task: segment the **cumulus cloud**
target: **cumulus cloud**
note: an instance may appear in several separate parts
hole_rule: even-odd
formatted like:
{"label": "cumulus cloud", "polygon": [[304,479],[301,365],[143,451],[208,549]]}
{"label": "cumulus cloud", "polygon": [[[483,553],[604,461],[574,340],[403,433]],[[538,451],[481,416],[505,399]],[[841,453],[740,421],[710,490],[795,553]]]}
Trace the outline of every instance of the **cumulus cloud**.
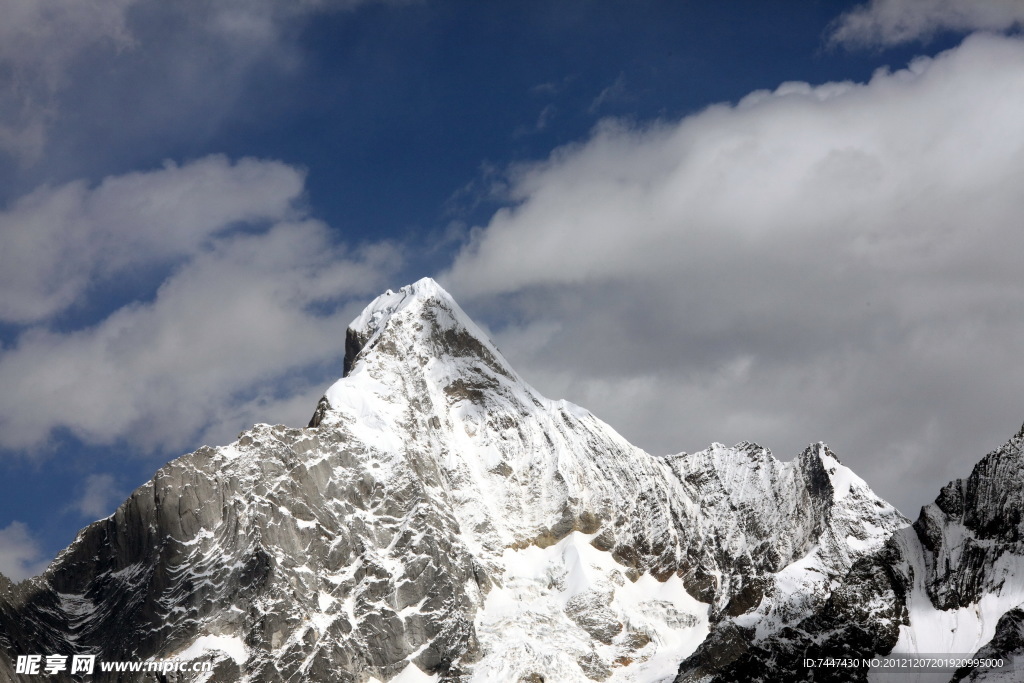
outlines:
{"label": "cumulus cloud", "polygon": [[14,521],[4,528],[0,528],[0,573],[12,580],[17,582],[39,574],[45,569],[47,563],[41,559],[42,553],[39,544],[31,535],[26,525],[18,521]]}
{"label": "cumulus cloud", "polygon": [[[63,427],[88,443],[107,444],[123,438],[148,450],[174,450],[186,446],[198,430],[209,429],[218,415],[246,400],[249,393],[270,390],[309,367],[335,359],[343,349],[344,331],[353,310],[321,316],[315,308],[377,287],[396,260],[394,250],[383,245],[344,256],[341,249],[332,247],[326,226],[313,221],[278,225],[264,235],[238,235],[195,257],[162,285],[154,301],[127,305],[93,327],[66,334],[36,328],[23,334],[13,348],[0,355],[0,382],[8,389],[0,399],[0,441],[9,448],[29,448],[44,443],[54,428]],[[272,409],[255,421],[274,419]],[[299,416],[276,416],[282,422]],[[233,429],[254,421],[251,416]]]}
{"label": "cumulus cloud", "polygon": [[607,121],[586,142],[559,150],[544,162],[511,170],[511,204],[476,231],[442,279],[472,310],[491,315],[498,343],[543,391],[587,405],[641,445],[655,452],[694,450],[714,441],[758,440],[789,457],[811,440],[829,440],[877,489],[910,512],[1011,433],[1024,415],[1017,342],[1024,330],[1017,308],[1024,293],[1017,255],[1024,252],[1019,188],[1024,180],[1024,99],[1007,95],[1024,91],[1024,42],[977,35],[953,50],[894,72],[879,70],[868,83],[788,84],[683,119],[638,128]]}
{"label": "cumulus cloud", "polygon": [[971,32],[980,30],[1001,32],[1020,28],[1024,23],[1024,4],[1017,0],[873,0],[842,15],[835,23],[831,36],[832,42],[855,46],[876,46],[893,45],[927,39],[944,30]]}
{"label": "cumulus cloud", "polygon": [[168,162],[162,169],[107,178],[94,188],[79,180],[59,187],[41,187],[0,213],[0,320],[23,323],[49,318],[79,300],[91,285],[123,275],[129,270],[164,265],[189,254],[218,233],[237,224],[283,220],[294,212],[294,204],[303,191],[304,173],[278,162],[244,159],[234,163],[222,156],[212,156],[181,166]]}
{"label": "cumulus cloud", "polygon": [[[255,421],[304,421],[315,403],[316,379],[304,379],[306,372],[334,362],[343,351],[344,328],[354,312],[348,301],[376,292],[401,259],[395,246],[374,243],[353,249],[339,243],[324,223],[302,217],[292,202],[302,192],[302,173],[276,162],[242,161],[233,164],[216,156],[187,165],[111,178],[92,190],[78,184],[35,192],[7,214],[3,239],[18,249],[10,263],[25,262],[24,278],[6,288],[37,299],[33,307],[11,300],[8,310],[41,316],[88,296],[91,280],[177,258],[152,298],[138,298],[84,328],[65,331],[41,324],[26,328],[0,356],[0,445],[12,449],[42,448],[59,427],[93,445],[126,441],[146,451],[173,452],[192,443],[198,432],[225,439]],[[49,277],[59,281],[66,275],[74,285],[50,292]],[[297,398],[309,399],[299,416]],[[48,243],[57,253],[38,253]],[[32,272],[41,268],[45,275],[33,279]]]}

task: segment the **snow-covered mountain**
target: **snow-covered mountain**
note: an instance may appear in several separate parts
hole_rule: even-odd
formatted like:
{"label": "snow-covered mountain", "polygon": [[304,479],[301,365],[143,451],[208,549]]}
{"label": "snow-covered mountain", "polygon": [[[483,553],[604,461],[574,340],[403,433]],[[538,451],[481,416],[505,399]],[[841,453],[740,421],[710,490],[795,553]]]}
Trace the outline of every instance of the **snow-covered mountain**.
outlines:
{"label": "snow-covered mountain", "polygon": [[[169,463],[110,516],[87,527],[41,576],[16,585],[0,580],[0,680],[42,680],[13,672],[16,654],[97,654],[99,661],[189,659],[215,662],[213,674],[94,674],[93,681],[403,681],[638,681],[811,680],[800,659],[809,651],[870,655],[896,651],[1022,652],[1021,521],[1021,435],[980,463],[968,480],[948,485],[914,525],[878,497],[822,443],[785,464],[754,443],[658,458],[638,449],[583,408],[543,397],[519,377],[489,340],[441,287],[428,278],[372,301],[347,332],[344,376],[327,390],[307,428],[257,425],[229,446],[202,449]],[[45,680],[79,680],[60,673]]]}
{"label": "snow-covered mountain", "polygon": [[[1003,667],[966,666],[940,674],[935,671],[899,672],[899,681],[1024,681],[1024,474],[1024,428],[1000,448],[981,459],[968,478],[945,485],[935,502],[924,507],[916,523],[894,532],[880,549],[857,560],[820,607],[795,623],[753,643],[745,642],[727,659],[714,655],[737,634],[722,624],[681,667],[678,681],[773,681],[777,671],[800,671],[806,658],[894,656],[913,660],[915,655],[1004,660]],[[814,671],[814,681],[896,681],[892,672],[877,667],[873,670],[838,668]]]}

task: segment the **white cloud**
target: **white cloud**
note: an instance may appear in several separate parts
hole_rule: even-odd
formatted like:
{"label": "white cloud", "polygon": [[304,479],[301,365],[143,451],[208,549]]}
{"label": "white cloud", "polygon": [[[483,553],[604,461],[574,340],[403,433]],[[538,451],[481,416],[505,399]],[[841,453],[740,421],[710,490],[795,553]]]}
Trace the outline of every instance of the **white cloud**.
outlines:
{"label": "white cloud", "polygon": [[[677,122],[663,122],[639,129],[606,122],[584,143],[556,151],[547,161],[512,171],[512,205],[478,229],[442,279],[474,311],[494,311],[497,342],[543,391],[589,406],[627,436],[654,452],[698,449],[713,441],[760,440],[787,458],[811,440],[827,439],[880,491],[911,512],[950,477],[966,474],[971,461],[1010,436],[1024,415],[1019,389],[1024,383],[1016,342],[1024,332],[1018,309],[1024,293],[1018,255],[1023,252],[1024,128],[1024,41],[976,35],[954,50],[896,72],[880,71],[867,83],[785,84],[774,90],[753,93],[735,106],[718,105]],[[514,325],[500,311],[513,311]]]}
{"label": "white cloud", "polygon": [[87,476],[84,482],[81,496],[72,504],[72,509],[87,519],[93,520],[108,516],[124,498],[125,494],[118,485],[114,476],[110,474],[93,474]]}
{"label": "white cloud", "polygon": [[26,81],[42,76],[46,86],[52,90],[61,85],[67,68],[80,52],[97,43],[108,43],[115,48],[123,49],[132,46],[133,40],[127,25],[126,12],[139,0],[0,0],[0,13],[5,18],[0,24],[0,61],[10,73],[16,87],[25,90],[29,85]]}
{"label": "white cloud", "polygon": [[165,265],[194,251],[212,237],[236,224],[282,220],[295,213],[294,204],[303,191],[304,173],[278,162],[245,159],[232,163],[223,156],[210,156],[179,167],[171,162],[158,170],[108,178],[92,189],[79,180],[59,187],[41,187],[0,213],[0,320],[22,323],[46,319],[78,301],[91,285],[126,274],[128,270]]}
{"label": "white cloud", "polygon": [[[144,449],[165,452],[187,447],[198,431],[210,429],[224,412],[236,414],[239,405],[260,406],[246,395],[269,391],[310,367],[337,359],[343,350],[345,329],[353,310],[318,315],[315,308],[376,290],[398,260],[393,248],[378,245],[345,256],[343,248],[332,246],[327,227],[314,221],[279,224],[265,234],[233,236],[198,254],[164,283],[152,302],[127,305],[93,327],[65,334],[35,328],[23,334],[14,347],[0,356],[0,382],[7,390],[0,398],[0,443],[10,448],[31,448],[45,443],[52,430],[62,426],[89,443],[104,444],[124,438]],[[284,421],[285,415],[251,414],[233,425],[233,433],[255,421]],[[309,390],[306,385],[292,388],[282,401]]]}
{"label": "white cloud", "polygon": [[[118,112],[127,126],[132,119],[143,118],[169,125],[184,113],[195,114],[201,110],[207,122],[232,105],[248,73],[257,65],[275,64],[286,68],[299,58],[294,43],[297,24],[315,12],[351,9],[371,0],[223,0],[212,3],[200,0],[0,0],[0,133],[0,151],[10,153],[26,164],[36,163],[45,151],[49,130],[71,107],[61,99],[77,80],[88,82],[87,96],[97,97],[96,89],[111,85],[107,75],[116,69],[120,79],[130,78],[134,117]],[[188,117],[193,130],[201,126],[195,117]]]}
{"label": "white cloud", "polygon": [[981,30],[1001,32],[1020,28],[1024,23],[1024,4],[1019,0],[872,0],[842,15],[837,21],[831,36],[832,42],[856,46],[892,45],[926,39],[943,30],[970,32]]}
{"label": "white cloud", "polygon": [[138,0],[0,0],[0,99],[0,149],[13,153],[24,160],[33,161],[39,157],[45,143],[45,129],[54,119],[54,94],[66,84],[68,70],[83,52],[95,46],[104,45],[116,51],[131,48],[133,39],[127,24],[127,11]]}
{"label": "white cloud", "polygon": [[[198,433],[224,440],[256,421],[304,422],[314,406],[327,364],[340,365],[346,325],[355,312],[349,299],[375,294],[401,261],[397,248],[383,242],[350,249],[339,243],[324,223],[303,218],[294,201],[302,195],[303,173],[276,162],[210,157],[185,165],[109,178],[92,190],[81,183],[37,190],[0,217],[4,313],[11,319],[44,318],[70,305],[97,306],[94,281],[122,279],[119,296],[129,295],[132,301],[82,328],[67,331],[39,324],[24,329],[14,343],[0,353],[0,447],[34,450],[46,446],[54,430],[62,427],[90,444],[108,444],[123,440],[143,450],[169,453],[191,445]],[[130,276],[138,272],[164,278],[153,297],[136,288]]]}
{"label": "white cloud", "polygon": [[0,528],[0,573],[12,580],[17,582],[39,574],[45,569],[47,562],[41,559],[42,553],[38,543],[32,538],[26,525],[18,521],[14,521],[4,528]]}

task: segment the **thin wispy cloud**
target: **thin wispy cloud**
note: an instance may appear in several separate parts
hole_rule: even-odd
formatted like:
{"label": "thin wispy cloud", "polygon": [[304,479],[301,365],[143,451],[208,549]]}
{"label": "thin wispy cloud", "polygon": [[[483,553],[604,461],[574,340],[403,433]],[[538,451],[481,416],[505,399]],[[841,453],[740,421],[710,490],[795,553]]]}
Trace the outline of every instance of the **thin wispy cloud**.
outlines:
{"label": "thin wispy cloud", "polygon": [[32,163],[40,158],[45,144],[47,127],[57,118],[55,94],[67,84],[69,70],[84,51],[98,47],[119,51],[131,48],[134,42],[126,21],[127,10],[137,0],[0,0],[0,100],[0,151],[13,155],[24,163]]}
{"label": "thin wispy cloud", "polygon": [[627,96],[626,82],[625,73],[620,73],[613,83],[603,89],[593,100],[588,108],[588,112],[592,114],[598,112],[607,105],[620,102]]}
{"label": "thin wispy cloud", "polygon": [[894,45],[916,41],[926,41],[942,31],[970,32],[977,31],[1001,32],[1020,29],[1024,24],[1024,4],[1018,0],[872,0],[842,15],[836,22],[830,35],[831,42],[854,47],[869,47]]}
{"label": "thin wispy cloud", "polygon": [[87,520],[95,520],[110,514],[116,506],[124,499],[126,492],[119,486],[115,477],[110,474],[93,474],[87,476],[84,480],[80,497],[72,504],[72,510]]}
{"label": "thin wispy cloud", "polygon": [[[180,116],[202,111],[208,119],[221,117],[231,106],[254,69],[271,65],[285,69],[293,68],[302,60],[294,41],[303,20],[322,12],[350,10],[373,0],[224,0],[214,3],[192,0],[169,3],[152,0],[0,0],[0,150],[28,167],[41,160],[53,127],[84,106],[97,107],[89,98],[105,99],[103,92],[116,93],[122,84],[131,87],[135,94],[128,110],[120,113],[127,121],[139,118],[169,126]],[[89,83],[85,91],[76,87],[76,80]],[[112,72],[120,74],[115,80],[103,76]]]}

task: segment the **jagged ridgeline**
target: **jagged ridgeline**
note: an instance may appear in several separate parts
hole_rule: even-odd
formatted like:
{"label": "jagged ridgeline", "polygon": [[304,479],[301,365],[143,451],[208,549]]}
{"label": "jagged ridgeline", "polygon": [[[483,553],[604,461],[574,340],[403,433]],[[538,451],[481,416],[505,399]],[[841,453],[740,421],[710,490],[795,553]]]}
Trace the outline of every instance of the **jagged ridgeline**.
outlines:
{"label": "jagged ridgeline", "polygon": [[[912,525],[819,443],[786,464],[751,442],[662,457],[637,449],[583,408],[543,397],[520,378],[490,341],[439,285],[427,279],[377,298],[352,324],[345,341],[344,377],[328,389],[306,428],[257,425],[226,447],[204,448],[169,463],[107,518],[88,526],[42,575],[14,586],[0,576],[0,681],[304,682],[435,681],[582,682],[869,680],[866,669],[808,669],[808,657],[871,656],[894,652],[973,653],[1010,657],[1024,653],[1024,542],[1021,535],[1021,434],[981,461],[968,479],[951,483]],[[98,662],[175,659],[213,664],[212,672],[118,673],[27,675],[14,671],[17,654],[95,654]],[[1018,680],[1004,670],[962,669],[943,680]]]}

